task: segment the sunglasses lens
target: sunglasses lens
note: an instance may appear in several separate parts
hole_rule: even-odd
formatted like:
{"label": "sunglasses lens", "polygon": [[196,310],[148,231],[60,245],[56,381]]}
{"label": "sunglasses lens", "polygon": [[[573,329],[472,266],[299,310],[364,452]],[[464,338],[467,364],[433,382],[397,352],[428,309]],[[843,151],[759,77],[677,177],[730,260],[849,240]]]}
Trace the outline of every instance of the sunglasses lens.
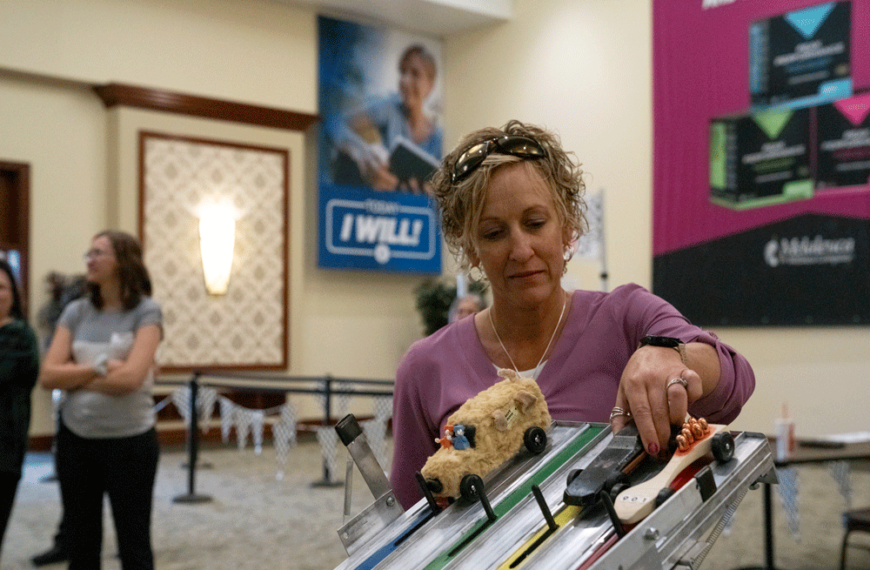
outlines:
{"label": "sunglasses lens", "polygon": [[526,157],[539,157],[544,156],[544,151],[538,142],[528,137],[518,136],[504,136],[496,141],[496,145],[501,152],[515,156]]}
{"label": "sunglasses lens", "polygon": [[474,145],[461,154],[456,162],[451,179],[454,182],[462,178],[467,174],[477,168],[489,154],[492,141],[486,141]]}
{"label": "sunglasses lens", "polygon": [[538,142],[528,137],[511,135],[504,136],[473,145],[460,155],[455,164],[451,177],[451,182],[456,183],[478,167],[492,152],[496,151],[500,153],[525,158],[537,158],[545,156],[545,152]]}

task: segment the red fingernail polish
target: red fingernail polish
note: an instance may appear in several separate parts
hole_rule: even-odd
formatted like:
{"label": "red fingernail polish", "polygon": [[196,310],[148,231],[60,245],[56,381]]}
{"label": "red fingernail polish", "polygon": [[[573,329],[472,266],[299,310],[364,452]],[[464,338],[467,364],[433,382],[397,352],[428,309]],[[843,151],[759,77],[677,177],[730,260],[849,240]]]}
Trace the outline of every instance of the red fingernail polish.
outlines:
{"label": "red fingernail polish", "polygon": [[659,447],[658,443],[654,442],[653,442],[648,445],[648,454],[652,456],[657,456],[659,452]]}

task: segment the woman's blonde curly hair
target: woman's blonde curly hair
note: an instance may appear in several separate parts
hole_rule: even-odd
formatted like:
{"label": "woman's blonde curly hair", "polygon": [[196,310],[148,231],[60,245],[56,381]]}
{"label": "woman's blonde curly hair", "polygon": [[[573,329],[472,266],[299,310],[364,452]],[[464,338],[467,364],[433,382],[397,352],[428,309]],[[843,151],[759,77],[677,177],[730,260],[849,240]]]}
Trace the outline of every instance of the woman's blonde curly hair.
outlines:
{"label": "woman's blonde curly hair", "polygon": [[[558,135],[540,127],[511,120],[500,129],[491,127],[484,128],[466,135],[455,149],[445,156],[440,167],[433,176],[431,192],[440,207],[442,230],[447,246],[464,270],[470,269],[472,256],[477,250],[477,238],[475,230],[480,219],[488,188],[493,172],[503,165],[524,162],[539,172],[550,188],[558,216],[564,227],[565,242],[563,246],[568,256],[572,253],[572,243],[587,230],[585,191],[583,172],[573,152],[563,151]],[[451,174],[458,157],[467,149],[476,144],[505,135],[513,135],[529,137],[537,141],[544,150],[546,156],[534,159],[492,153],[475,169],[464,178],[455,183],[451,182]]]}

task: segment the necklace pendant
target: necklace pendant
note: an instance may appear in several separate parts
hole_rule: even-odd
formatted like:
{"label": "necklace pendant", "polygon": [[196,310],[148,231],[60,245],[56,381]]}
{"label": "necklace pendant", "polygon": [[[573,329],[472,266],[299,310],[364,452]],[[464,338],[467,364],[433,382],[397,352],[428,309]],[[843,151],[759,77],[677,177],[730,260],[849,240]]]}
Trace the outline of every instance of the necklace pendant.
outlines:
{"label": "necklace pendant", "polygon": [[[563,297],[563,304],[558,321],[544,351],[535,367],[532,371],[532,378],[537,380],[540,368],[546,357],[562,322],[567,304],[567,297]],[[489,320],[493,331],[501,347],[519,377],[520,372],[501,339],[495,326],[492,315],[493,307],[490,307],[488,311]]]}

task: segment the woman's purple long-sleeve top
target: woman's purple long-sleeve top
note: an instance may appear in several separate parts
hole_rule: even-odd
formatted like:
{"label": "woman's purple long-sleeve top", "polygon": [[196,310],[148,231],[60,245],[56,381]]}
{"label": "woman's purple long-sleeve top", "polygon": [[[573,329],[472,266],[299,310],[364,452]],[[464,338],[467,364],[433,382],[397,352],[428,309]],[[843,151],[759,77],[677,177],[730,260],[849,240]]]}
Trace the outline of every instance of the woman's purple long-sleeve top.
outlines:
{"label": "woman's purple long-sleeve top", "polygon": [[[638,285],[623,285],[609,293],[590,291],[574,291],[566,324],[537,380],[554,420],[608,422],[623,370],[644,335],[650,334],[680,338],[684,343],[701,342],[715,346],[719,355],[721,377],[713,393],[690,405],[689,410],[694,417],[704,417],[714,423],[731,423],[755,388],[754,374],[747,360],[712,334],[692,325],[673,306]],[[477,335],[473,318],[464,318],[413,344],[400,364],[397,373],[393,409],[394,452],[390,481],[399,501],[407,508],[423,497],[414,475],[437,449],[435,441],[448,417],[464,402],[500,380]]]}

